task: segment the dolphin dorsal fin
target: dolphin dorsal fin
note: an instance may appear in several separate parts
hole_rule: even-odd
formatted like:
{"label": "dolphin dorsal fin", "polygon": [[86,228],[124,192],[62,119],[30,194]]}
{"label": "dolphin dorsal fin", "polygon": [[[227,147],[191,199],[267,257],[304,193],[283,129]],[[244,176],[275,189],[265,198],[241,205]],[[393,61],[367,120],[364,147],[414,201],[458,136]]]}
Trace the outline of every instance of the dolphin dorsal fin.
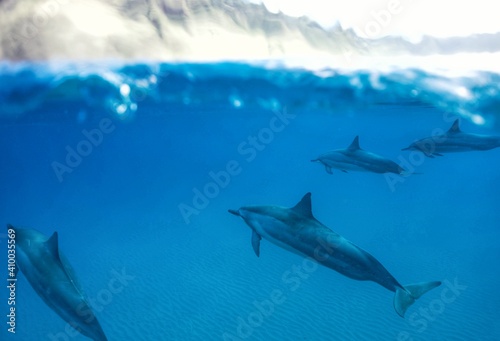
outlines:
{"label": "dolphin dorsal fin", "polygon": [[55,259],[59,261],[62,268],[67,276],[68,283],[71,283],[82,298],[86,300],[86,296],[75,274],[73,269],[64,255],[64,254],[59,252],[58,239],[58,233],[54,232],[50,238],[45,242],[47,249],[51,252]]}
{"label": "dolphin dorsal fin", "polygon": [[459,124],[459,119],[456,119],[448,131],[448,133],[457,133],[461,132]]}
{"label": "dolphin dorsal fin", "polygon": [[56,232],[55,231],[52,235],[45,243],[47,247],[51,252],[57,259],[60,259],[59,255],[58,238],[58,233]]}
{"label": "dolphin dorsal fin", "polygon": [[347,149],[352,150],[352,151],[361,149],[359,145],[359,136],[356,136],[350,145]]}
{"label": "dolphin dorsal fin", "polygon": [[312,193],[308,192],[303,197],[292,209],[292,210],[301,215],[312,219],[315,219],[312,213],[311,198],[311,194]]}

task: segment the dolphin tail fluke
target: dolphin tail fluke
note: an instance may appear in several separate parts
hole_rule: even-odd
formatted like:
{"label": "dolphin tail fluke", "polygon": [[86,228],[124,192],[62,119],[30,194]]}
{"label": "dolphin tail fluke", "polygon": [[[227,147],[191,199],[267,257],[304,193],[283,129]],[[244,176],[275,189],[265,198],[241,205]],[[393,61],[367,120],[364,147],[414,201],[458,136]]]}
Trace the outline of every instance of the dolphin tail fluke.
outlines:
{"label": "dolphin tail fluke", "polygon": [[406,311],[416,300],[429,291],[441,285],[441,281],[434,281],[432,282],[426,282],[414,284],[407,285],[402,288],[397,288],[395,293],[394,300],[394,307],[397,313],[403,318]]}

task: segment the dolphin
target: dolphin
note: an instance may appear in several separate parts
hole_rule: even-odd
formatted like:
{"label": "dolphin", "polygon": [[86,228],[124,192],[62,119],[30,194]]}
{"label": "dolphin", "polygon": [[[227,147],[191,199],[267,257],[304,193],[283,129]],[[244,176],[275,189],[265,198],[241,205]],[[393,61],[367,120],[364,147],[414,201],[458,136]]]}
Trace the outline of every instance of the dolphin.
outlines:
{"label": "dolphin", "polygon": [[380,262],[367,252],[325,226],[313,216],[311,206],[311,193],[306,193],[300,202],[291,208],[276,206],[254,206],[242,207],[237,210],[228,210],[231,214],[241,217],[248,224],[252,231],[252,247],[258,257],[260,253],[260,240],[263,238],[287,250],[305,257],[309,257],[321,264],[338,272],[343,275],[356,280],[369,280],[377,283],[395,293],[394,300],[394,307],[399,316],[404,317],[406,310],[421,296],[432,289],[438,287],[441,283],[440,281],[426,282],[403,286],[392,276]]}
{"label": "dolphin", "polygon": [[34,229],[18,228],[7,224],[7,228],[15,231],[16,258],[16,264],[36,292],[49,307],[57,313],[60,317],[85,336],[97,341],[106,341],[107,339],[84,294],[69,263],[64,255],[60,252],[58,244],[58,235],[55,231],[50,238]]}
{"label": "dolphin", "polygon": [[366,151],[360,148],[359,141],[359,136],[356,136],[350,145],[350,146],[345,149],[338,149],[320,155],[317,159],[311,160],[313,162],[319,162],[324,165],[327,173],[332,174],[332,168],[340,169],[343,173],[349,171],[347,170],[380,173],[393,173],[401,175],[407,175],[407,173],[404,169],[394,162],[388,159],[374,153]]}
{"label": "dolphin", "polygon": [[461,132],[459,124],[459,119],[456,119],[449,130],[445,133],[429,137],[423,138],[414,142],[409,146],[401,150],[415,150],[423,152],[428,157],[433,158],[436,156],[442,156],[442,153],[491,150],[500,146],[500,136],[492,136]]}

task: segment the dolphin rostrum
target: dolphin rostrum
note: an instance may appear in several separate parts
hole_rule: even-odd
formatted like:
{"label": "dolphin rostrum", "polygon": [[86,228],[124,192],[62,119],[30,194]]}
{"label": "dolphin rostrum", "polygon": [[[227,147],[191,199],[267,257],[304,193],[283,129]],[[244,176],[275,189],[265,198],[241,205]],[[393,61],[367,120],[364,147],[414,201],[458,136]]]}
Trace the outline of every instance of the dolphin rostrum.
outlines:
{"label": "dolphin rostrum", "polygon": [[55,231],[50,238],[33,229],[16,228],[11,225],[7,225],[8,229],[13,229],[15,233],[16,257],[16,264],[27,279],[35,291],[51,309],[55,311],[60,317],[85,336],[97,341],[106,341],[107,339],[84,294],[71,267],[63,254],[59,251],[58,242],[58,235]]}
{"label": "dolphin rostrum", "polygon": [[390,274],[380,262],[367,252],[360,248],[322,224],[313,216],[311,208],[311,193],[306,193],[298,204],[291,208],[276,206],[254,206],[242,207],[237,210],[228,210],[232,214],[242,217],[252,230],[252,245],[255,253],[259,257],[260,241],[263,238],[287,250],[305,257],[309,257],[321,264],[355,280],[369,280],[377,283],[395,293],[394,300],[394,309],[403,318],[408,307],[412,305],[417,299],[430,290],[440,285],[441,281],[425,282],[403,286]]}
{"label": "dolphin rostrum", "polygon": [[480,135],[481,134],[466,133],[461,131],[459,125],[459,119],[456,119],[449,130],[445,133],[429,137],[423,138],[414,142],[409,146],[401,150],[417,150],[422,152],[427,156],[433,158],[436,156],[442,156],[442,153],[491,150],[490,149],[500,147],[500,136]]}
{"label": "dolphin rostrum", "polygon": [[380,173],[393,173],[401,175],[406,175],[406,171],[396,163],[388,159],[374,153],[366,151],[360,148],[358,135],[356,136],[350,146],[345,149],[338,149],[320,155],[317,159],[311,160],[313,162],[319,162],[324,165],[327,173],[332,174],[332,168],[336,168],[344,172],[351,170],[354,171],[358,171]]}

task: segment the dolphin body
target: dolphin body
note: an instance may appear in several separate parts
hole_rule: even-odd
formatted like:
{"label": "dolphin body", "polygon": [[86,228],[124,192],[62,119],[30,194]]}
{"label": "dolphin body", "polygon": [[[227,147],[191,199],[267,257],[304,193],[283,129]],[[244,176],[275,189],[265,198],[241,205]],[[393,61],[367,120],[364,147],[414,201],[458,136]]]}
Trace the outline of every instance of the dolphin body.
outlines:
{"label": "dolphin body", "polygon": [[459,119],[456,119],[449,130],[446,133],[418,140],[402,150],[417,150],[423,152],[428,157],[433,158],[436,156],[442,156],[442,153],[491,150],[500,146],[500,136],[480,135],[481,134],[466,133],[461,131],[459,125]]}
{"label": "dolphin body", "polygon": [[77,281],[72,268],[63,254],[59,251],[58,242],[58,235],[55,231],[50,238],[33,229],[16,228],[8,224],[7,228],[15,230],[16,264],[36,292],[50,308],[56,312],[59,316],[82,334],[96,341],[108,341],[97,319],[92,311],[83,291]]}
{"label": "dolphin body", "polygon": [[324,165],[327,173],[332,174],[332,168],[340,169],[343,172],[352,171],[356,171],[380,173],[393,173],[405,176],[406,172],[404,169],[394,162],[377,154],[361,149],[359,143],[359,136],[356,136],[350,146],[345,149],[338,149],[320,155],[317,159],[311,160],[313,162],[319,162]]}
{"label": "dolphin body", "polygon": [[311,193],[306,193],[298,204],[291,208],[276,206],[256,206],[242,207],[237,210],[228,210],[232,214],[242,217],[252,230],[252,245],[257,257],[260,253],[260,241],[263,237],[276,245],[299,255],[312,258],[321,264],[355,280],[369,280],[377,283],[395,293],[394,300],[394,309],[403,318],[406,311],[417,299],[430,290],[440,285],[440,281],[427,282],[403,286],[390,274],[380,262],[367,252],[360,248],[322,224],[313,216],[311,208]]}

